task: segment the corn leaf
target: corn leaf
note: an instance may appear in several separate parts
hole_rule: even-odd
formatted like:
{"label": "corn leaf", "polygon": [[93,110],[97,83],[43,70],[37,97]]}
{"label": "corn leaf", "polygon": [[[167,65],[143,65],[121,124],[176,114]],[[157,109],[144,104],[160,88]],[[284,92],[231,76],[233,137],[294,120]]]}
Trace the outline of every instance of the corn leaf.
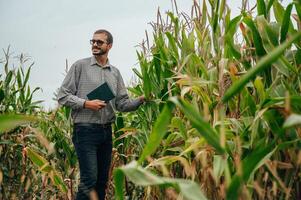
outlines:
{"label": "corn leaf", "polygon": [[115,198],[118,200],[123,200],[124,198],[122,189],[124,184],[124,177],[126,176],[129,180],[137,185],[144,186],[152,186],[157,185],[163,187],[172,187],[176,189],[186,200],[205,200],[207,199],[196,183],[192,181],[183,179],[176,179],[161,177],[157,176],[150,172],[142,168],[142,167],[136,164],[138,163],[134,161],[114,171],[114,178],[116,189],[116,194]]}
{"label": "corn leaf", "polygon": [[213,31],[215,34],[218,24],[218,16],[219,18],[218,12],[220,4],[220,0],[216,0],[215,3],[216,1],[215,7],[215,11],[213,12],[213,16],[212,25]]}
{"label": "corn leaf", "polygon": [[256,54],[259,56],[262,56],[266,54],[266,53],[263,46],[262,41],[262,40],[258,31],[256,27],[254,22],[252,21],[251,17],[248,16],[243,18],[243,22],[251,29],[253,40],[255,47]]}
{"label": "corn leaf", "polygon": [[291,114],[285,121],[283,125],[283,128],[288,128],[299,125],[301,124],[301,115],[295,114]]}
{"label": "corn leaf", "polygon": [[269,0],[267,6],[267,15],[269,13],[271,8],[273,5],[274,0]]}
{"label": "corn leaf", "polygon": [[257,9],[258,15],[264,15],[265,19],[267,15],[266,9],[266,5],[264,0],[257,0]]}
{"label": "corn leaf", "polygon": [[193,127],[197,129],[198,133],[204,137],[211,146],[215,148],[218,153],[222,154],[226,151],[220,145],[218,136],[216,132],[211,126],[208,122],[206,122],[196,110],[193,106],[184,100],[175,98],[172,98],[171,101],[180,108],[185,115],[189,120],[193,126]]}
{"label": "corn leaf", "polygon": [[162,111],[158,117],[155,123],[151,133],[150,132],[149,140],[145,147],[144,148],[142,153],[138,161],[140,163],[142,163],[145,159],[146,157],[151,155],[157,148],[159,145],[160,147],[160,143],[164,136],[167,131],[167,129],[172,117],[172,113],[174,106],[169,101],[164,107]]}
{"label": "corn leaf", "polygon": [[40,155],[35,151],[28,147],[27,146],[26,151],[28,157],[33,163],[33,164],[37,166],[39,170],[40,171],[44,173],[48,174],[54,185],[58,187],[62,192],[67,192],[68,190],[63,180],[59,174],[49,163],[44,157]]}
{"label": "corn leaf", "polygon": [[268,160],[272,155],[275,151],[276,149],[274,143],[276,142],[271,142],[266,146],[265,146],[259,142],[258,143],[258,144],[251,153],[250,153],[243,159],[242,163],[242,167],[243,173],[242,177],[245,182],[249,181],[250,178],[258,168],[264,164],[266,160]]}
{"label": "corn leaf", "polygon": [[288,5],[285,11],[282,22],[281,27],[281,35],[280,42],[282,43],[286,39],[290,24],[291,23],[290,18],[293,5],[292,3]]}
{"label": "corn leaf", "polygon": [[278,0],[277,0],[273,2],[273,5],[274,15],[277,21],[277,22],[282,23],[283,16],[285,12],[285,10],[281,4],[280,4]]}
{"label": "corn leaf", "polygon": [[5,84],[5,88],[7,88],[11,82],[13,76],[13,72],[11,71],[9,71],[6,76],[4,83]]}
{"label": "corn leaf", "polygon": [[219,182],[219,180],[222,175],[223,174],[227,164],[227,158],[220,155],[214,155],[213,162],[213,174],[216,182]]}
{"label": "corn leaf", "polygon": [[284,43],[280,45],[272,51],[267,55],[262,58],[256,65],[256,66],[250,69],[242,78],[235,82],[234,83],[226,92],[222,99],[223,102],[226,102],[232,97],[236,94],[251,80],[259,73],[266,69],[268,67],[275,61],[277,60],[279,56],[281,56],[286,49],[287,48],[293,43],[299,40],[301,36],[301,33],[296,33],[288,40]]}
{"label": "corn leaf", "polygon": [[258,145],[255,149],[254,147],[254,151],[250,153],[243,159],[242,164],[242,176],[238,173],[235,174],[228,189],[227,190],[227,195],[226,199],[230,200],[234,199],[238,199],[239,193],[240,190],[243,182],[247,183],[250,178],[254,172],[268,160],[272,155],[276,149],[275,147],[274,149],[274,143],[272,142],[271,144],[264,147],[263,145]]}
{"label": "corn leaf", "polygon": [[30,123],[38,120],[36,117],[32,116],[23,115],[13,114],[7,114],[3,115],[0,115],[0,134],[6,131],[8,131],[18,126]]}
{"label": "corn leaf", "polygon": [[26,150],[27,155],[29,158],[34,164],[35,165],[40,169],[42,169],[43,172],[49,172],[49,166],[48,168],[46,167],[50,165],[49,164],[47,160],[43,157],[38,154],[38,153],[31,149],[32,148],[27,147]]}
{"label": "corn leaf", "polygon": [[240,176],[236,175],[235,174],[231,181],[231,183],[227,190],[226,197],[227,200],[235,200],[239,199],[238,196],[239,196],[239,192],[241,188],[242,184],[242,178]]}

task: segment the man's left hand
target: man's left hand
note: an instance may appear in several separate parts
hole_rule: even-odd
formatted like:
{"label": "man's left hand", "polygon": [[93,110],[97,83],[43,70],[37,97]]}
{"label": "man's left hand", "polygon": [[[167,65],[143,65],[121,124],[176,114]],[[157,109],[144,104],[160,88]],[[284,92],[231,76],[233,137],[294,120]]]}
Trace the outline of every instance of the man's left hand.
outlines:
{"label": "man's left hand", "polygon": [[140,96],[139,99],[143,104],[145,101],[145,97],[144,96]]}

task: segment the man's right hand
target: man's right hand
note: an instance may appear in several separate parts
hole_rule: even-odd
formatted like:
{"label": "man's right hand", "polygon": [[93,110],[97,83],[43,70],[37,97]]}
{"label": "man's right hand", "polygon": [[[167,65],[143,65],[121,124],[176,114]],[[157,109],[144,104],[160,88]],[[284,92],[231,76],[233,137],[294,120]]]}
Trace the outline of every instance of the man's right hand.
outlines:
{"label": "man's right hand", "polygon": [[97,99],[95,100],[89,100],[85,101],[84,108],[90,109],[96,111],[100,110],[101,109],[106,106],[106,103],[103,101]]}

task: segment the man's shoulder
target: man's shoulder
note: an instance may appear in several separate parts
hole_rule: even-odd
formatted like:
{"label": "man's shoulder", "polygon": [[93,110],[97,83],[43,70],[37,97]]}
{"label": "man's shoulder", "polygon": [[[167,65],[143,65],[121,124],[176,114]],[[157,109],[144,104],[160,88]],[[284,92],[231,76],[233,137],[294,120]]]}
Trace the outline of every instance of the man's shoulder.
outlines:
{"label": "man's shoulder", "polygon": [[88,58],[83,58],[78,60],[73,64],[75,65],[86,65],[91,63],[91,57],[86,57]]}
{"label": "man's shoulder", "polygon": [[113,65],[111,64],[110,63],[110,67],[113,72],[118,73],[119,73],[119,69]]}
{"label": "man's shoulder", "polygon": [[120,70],[116,67],[114,65],[110,64],[111,72],[112,70],[113,74],[117,75],[117,76],[121,75]]}
{"label": "man's shoulder", "polygon": [[85,68],[85,66],[90,65],[91,61],[91,57],[86,58],[80,59],[74,62],[71,68],[73,68],[73,70],[78,71],[82,71],[83,68]]}

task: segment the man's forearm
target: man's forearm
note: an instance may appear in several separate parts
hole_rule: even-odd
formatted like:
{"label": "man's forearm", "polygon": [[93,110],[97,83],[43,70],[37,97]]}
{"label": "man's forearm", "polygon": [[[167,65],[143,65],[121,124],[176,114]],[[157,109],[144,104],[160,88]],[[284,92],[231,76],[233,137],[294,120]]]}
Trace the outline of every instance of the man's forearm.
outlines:
{"label": "man's forearm", "polygon": [[71,94],[66,94],[68,95],[63,95],[59,96],[58,100],[59,104],[70,107],[73,109],[79,109],[84,108],[84,105],[85,99],[83,99]]}
{"label": "man's forearm", "polygon": [[135,99],[124,98],[120,100],[118,100],[118,102],[116,106],[117,110],[123,112],[127,112],[134,111],[138,109],[140,105],[144,103],[144,98],[140,97]]}

